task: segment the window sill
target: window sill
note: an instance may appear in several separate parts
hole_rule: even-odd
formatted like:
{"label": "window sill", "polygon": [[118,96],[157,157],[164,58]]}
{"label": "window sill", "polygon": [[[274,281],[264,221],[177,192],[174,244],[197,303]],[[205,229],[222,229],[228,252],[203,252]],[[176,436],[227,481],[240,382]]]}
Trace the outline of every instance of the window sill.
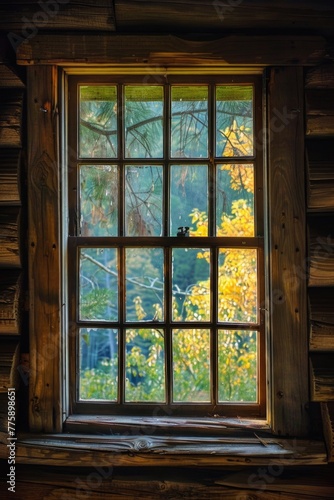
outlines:
{"label": "window sill", "polygon": [[[271,434],[269,427],[265,421],[253,421],[240,419],[196,419],[146,418],[79,416],[72,417],[67,420],[64,434],[19,434],[16,444],[16,462],[26,464],[44,464],[62,466],[152,466],[178,467],[201,466],[244,466],[273,465],[277,464],[286,466],[299,465],[323,465],[328,462],[324,442],[319,440],[280,438]],[[2,445],[0,456],[7,453],[7,449]],[[7,436],[3,434],[0,441],[5,445]],[[90,433],[87,426],[91,427]]]}

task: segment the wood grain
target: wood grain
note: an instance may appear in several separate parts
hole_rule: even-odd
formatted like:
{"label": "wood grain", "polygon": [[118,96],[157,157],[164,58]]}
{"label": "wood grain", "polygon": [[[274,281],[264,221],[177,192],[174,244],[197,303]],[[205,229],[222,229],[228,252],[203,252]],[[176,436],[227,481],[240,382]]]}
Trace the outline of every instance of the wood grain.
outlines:
{"label": "wood grain", "polygon": [[[305,406],[308,401],[308,385],[307,380],[308,366],[307,347],[308,343],[306,274],[304,270],[306,250],[305,233],[304,155],[303,96],[303,76],[301,68],[278,68],[271,71],[269,87],[269,128],[269,170],[268,174],[269,188],[270,248],[271,301],[270,308],[270,322],[273,364],[271,386],[273,430],[278,433],[293,435],[306,435],[308,428],[308,419]],[[281,122],[276,118],[281,115]],[[285,118],[283,112],[285,108]]]}
{"label": "wood grain", "polygon": [[19,64],[68,64],[72,66],[83,63],[96,65],[105,64],[136,64],[153,65],[154,73],[158,65],[178,66],[199,64],[227,66],[234,65],[250,65],[254,66],[277,65],[314,65],[323,58],[325,49],[324,40],[320,37],[260,36],[230,35],[219,39],[206,41],[192,40],[170,35],[113,35],[101,37],[97,35],[46,35],[38,34],[20,45],[17,50],[17,60]]}
{"label": "wood grain", "polygon": [[21,272],[18,270],[1,270],[0,279],[0,335],[16,335],[20,333],[21,317],[21,309],[22,305],[21,300],[21,292],[22,288],[21,283]]}
{"label": "wood grain", "polygon": [[60,326],[59,229],[59,172],[57,156],[57,112],[56,89],[57,75],[55,68],[39,66],[28,70],[28,197],[29,221],[29,278],[30,300],[30,401],[29,416],[31,429],[37,431],[50,431],[60,429],[60,361],[59,346]]}
{"label": "wood grain", "polygon": [[328,462],[334,462],[334,402],[326,402],[321,404],[321,409],[323,424],[323,430],[327,448],[328,458]]}
{"label": "wood grain", "polygon": [[310,329],[310,350],[329,351],[334,350],[334,310],[333,306],[334,302],[334,288],[330,287],[321,288],[315,287],[309,289],[309,307]]}
{"label": "wood grain", "polygon": [[21,131],[23,104],[23,90],[10,90],[0,92],[0,147],[21,147],[22,143]]}
{"label": "wood grain", "polygon": [[4,149],[0,148],[0,205],[7,204],[16,204],[20,203],[20,173],[21,151],[18,149]]}
{"label": "wood grain", "polygon": [[20,207],[5,207],[0,212],[0,266],[8,268],[17,268],[21,266],[20,243]]}
{"label": "wood grain", "polygon": [[311,397],[313,401],[334,401],[334,353],[326,353],[316,354],[312,353],[310,360],[310,375]]}

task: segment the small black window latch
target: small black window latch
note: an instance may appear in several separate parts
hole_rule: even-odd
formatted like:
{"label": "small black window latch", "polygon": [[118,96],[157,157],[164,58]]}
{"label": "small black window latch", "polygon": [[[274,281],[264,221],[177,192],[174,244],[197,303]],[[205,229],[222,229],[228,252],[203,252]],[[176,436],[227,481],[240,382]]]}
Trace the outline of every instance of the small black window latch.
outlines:
{"label": "small black window latch", "polygon": [[186,226],[182,226],[178,228],[177,236],[180,237],[189,237],[189,227]]}

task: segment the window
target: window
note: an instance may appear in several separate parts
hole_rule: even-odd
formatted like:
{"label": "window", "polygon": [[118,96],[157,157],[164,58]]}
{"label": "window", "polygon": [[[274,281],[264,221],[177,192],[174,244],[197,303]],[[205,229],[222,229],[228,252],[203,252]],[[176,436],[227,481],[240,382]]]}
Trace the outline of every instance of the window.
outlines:
{"label": "window", "polygon": [[69,321],[76,334],[70,336],[70,396],[73,413],[150,415],[157,406],[172,415],[264,416],[265,412],[265,325],[260,309],[264,299],[263,214],[262,185],[262,153],[255,148],[255,140],[261,128],[261,80],[256,77],[191,77],[174,75],[157,82],[145,82],[145,77],[69,77],[69,102],[68,125],[69,134],[68,193],[69,218],[68,263]]}

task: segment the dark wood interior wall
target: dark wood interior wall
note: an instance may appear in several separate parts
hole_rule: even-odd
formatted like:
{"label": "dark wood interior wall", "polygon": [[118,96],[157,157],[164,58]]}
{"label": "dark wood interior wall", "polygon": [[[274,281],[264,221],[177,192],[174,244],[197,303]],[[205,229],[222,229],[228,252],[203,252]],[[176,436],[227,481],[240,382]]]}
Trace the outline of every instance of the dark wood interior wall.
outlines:
{"label": "dark wood interior wall", "polygon": [[334,158],[333,154],[334,142],[334,63],[328,62],[307,71],[305,82],[306,122],[306,160],[307,194],[308,250],[308,272],[309,326],[310,375],[311,397],[313,401],[321,402],[324,430],[328,450],[329,460],[334,461],[334,301]]}
{"label": "dark wood interior wall", "polygon": [[20,378],[16,369],[19,365],[20,354],[19,347],[22,331],[22,319],[24,312],[23,269],[25,261],[24,243],[25,237],[25,218],[22,208],[21,183],[22,173],[22,149],[24,140],[22,131],[23,115],[23,106],[25,95],[25,85],[12,68],[0,62],[0,430],[7,430],[7,391],[9,387],[19,388]]}

